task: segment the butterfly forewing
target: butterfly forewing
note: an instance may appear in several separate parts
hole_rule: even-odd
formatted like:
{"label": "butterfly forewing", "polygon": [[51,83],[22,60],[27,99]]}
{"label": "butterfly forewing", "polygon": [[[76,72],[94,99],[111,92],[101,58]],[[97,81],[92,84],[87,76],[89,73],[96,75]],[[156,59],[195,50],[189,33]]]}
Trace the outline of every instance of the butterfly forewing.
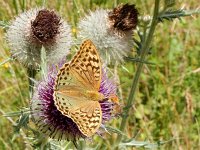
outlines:
{"label": "butterfly forewing", "polygon": [[87,84],[92,86],[97,90],[99,90],[101,79],[101,71],[102,71],[100,59],[96,49],[94,45],[90,40],[87,40],[81,45],[80,50],[74,58],[71,63],[71,67],[73,71],[75,71],[79,74],[82,79],[87,82]]}
{"label": "butterfly forewing", "polygon": [[100,87],[102,72],[101,64],[99,56],[95,47],[90,40],[86,40],[81,46],[79,51],[69,63],[64,64],[62,68],[58,71],[57,77],[55,81],[54,92],[54,98],[55,104],[60,112],[64,115],[68,116],[75,122],[82,133],[86,136],[92,136],[98,129],[101,123],[102,118],[102,114],[100,105],[98,101],[94,101],[91,99],[87,98],[87,91],[93,91],[98,92]]}

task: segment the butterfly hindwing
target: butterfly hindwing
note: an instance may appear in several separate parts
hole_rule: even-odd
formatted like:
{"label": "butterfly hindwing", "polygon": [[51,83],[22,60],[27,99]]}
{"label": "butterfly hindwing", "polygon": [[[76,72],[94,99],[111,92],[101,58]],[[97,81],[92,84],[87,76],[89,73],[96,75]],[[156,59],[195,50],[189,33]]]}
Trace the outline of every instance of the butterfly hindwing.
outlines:
{"label": "butterfly hindwing", "polygon": [[92,136],[97,131],[101,124],[102,116],[101,108],[98,102],[96,101],[87,101],[85,104],[85,102],[77,109],[71,110],[69,115],[77,125],[82,133],[88,137]]}
{"label": "butterfly hindwing", "polygon": [[55,104],[60,112],[62,112],[62,114],[71,118],[77,125],[80,130],[84,135],[88,137],[92,135],[96,132],[99,127],[101,123],[102,117],[101,107],[98,101],[93,101],[86,99],[83,97],[73,95],[69,96],[64,93],[57,91],[59,92],[55,92],[54,95],[56,98]]}

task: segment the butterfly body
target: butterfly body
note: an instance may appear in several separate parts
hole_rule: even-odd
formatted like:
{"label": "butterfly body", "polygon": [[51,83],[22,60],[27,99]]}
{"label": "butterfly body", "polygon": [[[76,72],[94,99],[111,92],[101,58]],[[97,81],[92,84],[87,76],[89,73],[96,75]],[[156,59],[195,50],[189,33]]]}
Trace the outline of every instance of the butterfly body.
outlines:
{"label": "butterfly body", "polygon": [[85,91],[71,90],[67,89],[69,90],[65,89],[63,89],[58,91],[57,92],[57,93],[71,97],[84,97],[89,100],[94,101],[100,101],[104,99],[105,97],[103,94],[96,91],[87,91],[89,90]]}
{"label": "butterfly body", "polygon": [[86,96],[87,98],[92,100],[95,101],[99,101],[104,99],[105,98],[104,95],[96,91],[86,91]]}
{"label": "butterfly body", "polygon": [[102,122],[102,112],[101,107],[99,101],[104,100],[104,95],[99,92],[102,75],[102,68],[100,58],[94,45],[90,40],[86,40],[80,47],[80,49],[70,62],[64,64],[60,69],[58,73],[55,81],[54,92],[54,101],[57,108],[62,114],[70,118],[75,122],[79,129],[85,136],[89,137],[95,134],[99,128]]}

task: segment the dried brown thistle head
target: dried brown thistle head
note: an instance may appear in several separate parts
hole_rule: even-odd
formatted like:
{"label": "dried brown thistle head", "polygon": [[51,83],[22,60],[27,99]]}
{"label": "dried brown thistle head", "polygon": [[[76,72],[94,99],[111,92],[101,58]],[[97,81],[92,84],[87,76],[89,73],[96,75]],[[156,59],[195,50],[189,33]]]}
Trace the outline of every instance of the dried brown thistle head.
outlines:
{"label": "dried brown thistle head", "polygon": [[39,11],[34,21],[31,22],[31,28],[32,34],[34,39],[32,39],[33,41],[41,43],[45,45],[49,45],[53,44],[56,40],[56,35],[60,34],[59,33],[59,27],[61,23],[60,22],[60,18],[54,11],[46,10],[48,9],[43,9]]}
{"label": "dried brown thistle head", "polygon": [[136,28],[138,21],[138,10],[136,9],[134,4],[132,5],[127,4],[123,5],[120,5],[115,8],[111,11],[109,12],[108,17],[111,24],[111,28],[112,27],[118,30],[123,31],[128,31]]}

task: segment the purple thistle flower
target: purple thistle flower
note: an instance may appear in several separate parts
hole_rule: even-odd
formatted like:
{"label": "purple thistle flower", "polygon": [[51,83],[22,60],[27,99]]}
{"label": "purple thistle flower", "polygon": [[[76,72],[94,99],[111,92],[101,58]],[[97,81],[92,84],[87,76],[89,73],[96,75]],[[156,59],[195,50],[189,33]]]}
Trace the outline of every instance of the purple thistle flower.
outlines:
{"label": "purple thistle flower", "polygon": [[[114,83],[111,79],[109,79],[105,71],[103,69],[102,74],[102,80],[100,86],[99,92],[103,94],[105,97],[109,97],[111,95],[116,95],[117,86]],[[100,101],[100,103],[101,107],[103,116],[101,117],[103,118],[102,121],[104,122],[110,120],[112,117],[112,112],[114,103],[110,101],[107,100],[109,99],[104,99],[106,100]]]}
{"label": "purple thistle flower", "polygon": [[[86,139],[86,136],[81,133],[81,132],[71,118],[68,117],[63,115],[56,107],[54,103],[53,96],[53,88],[55,83],[55,79],[59,68],[64,64],[64,60],[60,64],[52,66],[49,70],[47,79],[40,82],[36,86],[31,106],[33,119],[37,126],[40,131],[54,139],[62,140],[63,139],[71,140],[75,142],[75,141],[81,137]],[[108,121],[113,117],[112,114],[114,106],[114,103],[106,98],[111,95],[116,95],[116,90],[117,88],[113,81],[110,80],[107,76],[105,71],[103,71],[102,79],[99,91],[101,93],[106,97],[104,100],[99,101],[102,111],[102,124],[103,124],[107,121]]]}

